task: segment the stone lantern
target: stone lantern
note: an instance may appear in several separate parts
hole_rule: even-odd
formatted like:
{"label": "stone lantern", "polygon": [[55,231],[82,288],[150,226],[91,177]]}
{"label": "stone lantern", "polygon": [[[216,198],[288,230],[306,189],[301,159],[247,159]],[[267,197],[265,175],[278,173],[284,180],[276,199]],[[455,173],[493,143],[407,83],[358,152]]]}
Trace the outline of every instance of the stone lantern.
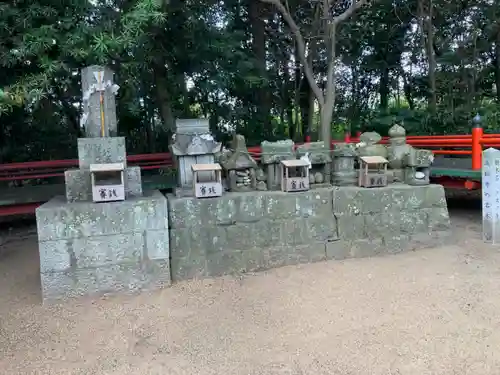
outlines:
{"label": "stone lantern", "polygon": [[357,185],[358,177],[355,167],[355,163],[357,155],[353,145],[345,143],[334,144],[333,155],[333,163],[332,184],[338,186],[350,186]]}

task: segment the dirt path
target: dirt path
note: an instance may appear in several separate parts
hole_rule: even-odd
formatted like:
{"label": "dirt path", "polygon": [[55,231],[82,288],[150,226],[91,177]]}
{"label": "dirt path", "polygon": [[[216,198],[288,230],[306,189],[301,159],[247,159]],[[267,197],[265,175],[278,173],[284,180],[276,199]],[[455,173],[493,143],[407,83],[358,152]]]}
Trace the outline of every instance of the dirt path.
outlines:
{"label": "dirt path", "polygon": [[40,306],[37,247],[34,237],[3,245],[9,247],[0,260],[0,374],[156,374],[169,375],[222,374],[359,375],[398,374],[413,375],[438,374],[477,375],[498,374],[500,367],[500,267],[500,252],[480,242],[478,212],[461,212],[452,217],[459,245],[378,258],[326,262],[278,269],[238,279],[226,278],[208,281],[183,283],[159,292],[130,297],[119,297],[96,301],[82,300],[48,308]]}

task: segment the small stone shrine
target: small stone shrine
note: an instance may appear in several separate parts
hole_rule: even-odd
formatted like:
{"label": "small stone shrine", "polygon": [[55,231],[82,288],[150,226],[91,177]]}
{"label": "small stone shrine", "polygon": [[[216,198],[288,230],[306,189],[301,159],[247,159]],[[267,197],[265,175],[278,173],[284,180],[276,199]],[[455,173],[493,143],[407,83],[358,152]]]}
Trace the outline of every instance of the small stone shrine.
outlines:
{"label": "small stone shrine", "polygon": [[282,186],[280,186],[282,178],[281,173],[282,169],[280,164],[282,160],[294,160],[296,159],[294,147],[294,142],[291,140],[284,140],[280,141],[274,142],[263,141],[261,144],[261,148],[262,152],[260,161],[264,168],[267,178],[267,190],[280,190]]}
{"label": "small stone shrine", "polygon": [[357,156],[356,150],[354,149],[354,145],[345,143],[334,144],[332,166],[333,164],[332,181],[333,185],[338,186],[355,186],[358,182],[358,172],[355,168],[355,164]]}
{"label": "small stone shrine", "polygon": [[[193,174],[192,165],[197,164],[213,164],[215,160],[215,154],[221,150],[221,143],[216,141],[210,132],[208,119],[178,119],[176,122],[176,131],[172,139],[172,143],[170,146],[171,153],[175,156],[178,176],[178,187],[176,190],[176,196],[192,196],[193,192]],[[206,171],[198,174],[199,181],[213,181],[215,178],[215,173]]]}
{"label": "small stone shrine", "polygon": [[228,191],[237,192],[244,192],[257,190],[257,181],[256,177],[258,166],[255,160],[250,155],[247,149],[245,139],[242,135],[235,134],[232,143],[232,150],[225,153],[220,157],[220,163],[225,173]]}
{"label": "small stone shrine", "polygon": [[125,138],[115,136],[117,127],[114,105],[117,86],[112,83],[113,72],[106,68],[92,65],[82,71],[82,82],[84,109],[82,117],[87,137],[78,139],[79,170],[65,171],[66,197],[56,197],[38,208],[36,214],[39,247],[42,294],[44,302],[73,296],[128,292],[155,288],[170,284],[169,242],[167,200],[159,191],[151,191],[143,194],[140,167],[126,167]]}
{"label": "small stone shrine", "polygon": [[359,162],[360,160],[359,177],[359,186],[368,188],[375,187],[382,187],[387,186],[388,182],[387,173],[387,169],[388,161],[384,158],[380,156],[361,156]]}
{"label": "small stone shrine", "polygon": [[292,192],[305,191],[309,190],[310,185],[309,180],[309,172],[310,164],[308,161],[300,159],[294,160],[282,160],[281,165],[282,173],[281,190],[284,192]]}
{"label": "small stone shrine", "polygon": [[331,164],[332,160],[330,154],[330,150],[326,148],[324,142],[316,142],[306,143],[297,147],[296,152],[297,157],[304,159],[308,159],[311,165],[309,173],[310,186],[311,188],[318,187],[326,187],[330,186],[331,172]]}

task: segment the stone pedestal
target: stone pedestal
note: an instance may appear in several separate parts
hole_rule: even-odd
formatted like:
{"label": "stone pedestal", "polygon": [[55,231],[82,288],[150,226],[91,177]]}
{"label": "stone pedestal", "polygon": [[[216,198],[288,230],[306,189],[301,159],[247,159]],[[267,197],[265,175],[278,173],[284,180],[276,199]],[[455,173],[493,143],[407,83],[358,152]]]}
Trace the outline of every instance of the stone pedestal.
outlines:
{"label": "stone pedestal", "polygon": [[443,187],[438,185],[421,186],[417,187],[399,184],[395,184],[383,188],[371,189],[352,187],[319,188],[305,192],[291,194],[274,191],[246,193],[228,193],[218,198],[201,200],[168,196],[172,277],[174,281],[195,278],[203,278],[258,270],[293,264],[333,259],[341,259],[389,254],[441,245],[450,241],[450,222]]}
{"label": "stone pedestal", "polygon": [[[112,163],[126,163],[125,137],[108,137],[106,138],[82,138],[78,139],[78,152],[80,169],[76,170],[69,170],[65,172],[66,198],[68,202],[89,201],[92,199],[92,192],[90,172],[90,164]],[[127,167],[125,170],[125,191],[126,199],[134,197],[138,197],[142,196],[142,184],[140,167]]]}
{"label": "stone pedestal", "polygon": [[42,296],[44,302],[76,296],[140,291],[170,285],[168,216],[167,199],[158,191],[153,191],[139,197],[120,202],[101,203],[83,202],[67,203],[63,197],[57,197],[38,208],[36,214],[39,244]]}

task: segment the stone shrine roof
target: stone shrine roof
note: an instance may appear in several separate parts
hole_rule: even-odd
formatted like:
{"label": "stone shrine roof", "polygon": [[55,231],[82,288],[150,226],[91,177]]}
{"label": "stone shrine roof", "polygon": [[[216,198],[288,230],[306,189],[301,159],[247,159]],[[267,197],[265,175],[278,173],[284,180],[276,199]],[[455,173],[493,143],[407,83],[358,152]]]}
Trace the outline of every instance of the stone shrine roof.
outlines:
{"label": "stone shrine roof", "polygon": [[197,155],[214,154],[219,151],[221,147],[221,143],[216,141],[210,133],[205,133],[203,134],[175,134],[173,138],[174,142],[171,146],[171,149],[175,156],[192,155]]}

